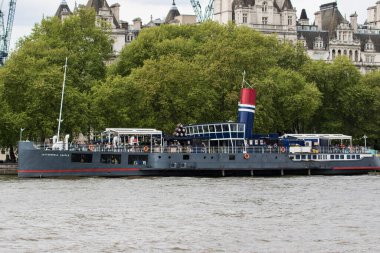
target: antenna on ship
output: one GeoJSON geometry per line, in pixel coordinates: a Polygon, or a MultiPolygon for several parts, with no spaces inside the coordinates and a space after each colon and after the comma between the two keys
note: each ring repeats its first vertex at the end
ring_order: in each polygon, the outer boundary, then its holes
{"type": "Polygon", "coordinates": [[[59,142],[60,130],[61,122],[63,121],[62,118],[63,103],[64,97],[65,84],[66,80],[67,66],[68,58],[66,57],[64,69],[64,76],[62,88],[61,102],[60,109],[59,117],[58,122],[58,131],[57,136],[59,142]]]}
{"type": "Polygon", "coordinates": [[[245,80],[246,72],[244,69],[243,76],[242,87],[241,87],[243,90],[244,86],[245,85],[246,85],[250,88],[252,88],[252,86],[245,80]]]}

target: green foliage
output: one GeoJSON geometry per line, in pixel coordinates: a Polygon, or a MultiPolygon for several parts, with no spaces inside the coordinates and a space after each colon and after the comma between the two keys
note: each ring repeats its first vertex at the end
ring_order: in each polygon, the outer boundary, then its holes
{"type": "Polygon", "coordinates": [[[97,24],[93,10],[81,9],[78,13],[62,22],[55,18],[44,20],[34,28],[33,33],[19,42],[18,49],[0,72],[0,102],[3,112],[0,116],[0,145],[13,144],[17,140],[20,128],[26,128],[25,134],[28,138],[42,140],[53,135],[56,131],[61,91],[64,57],[69,56],[69,64],[65,97],[63,132],[74,134],[81,132],[86,133],[91,129],[100,131],[107,127],[153,127],[171,133],[177,123],[192,124],[210,122],[235,121],[243,70],[258,93],[258,102],[256,111],[255,132],[302,132],[345,133],[359,137],[367,134],[374,145],[379,139],[380,109],[380,73],[376,72],[362,76],[353,64],[346,58],[340,57],[330,64],[319,61],[310,61],[301,45],[294,46],[289,43],[281,43],[276,36],[265,36],[251,29],[230,24],[224,26],[211,22],[195,25],[179,26],[167,25],[142,30],[138,38],[123,50],[117,60],[107,69],[105,65],[111,54],[111,41],[107,34],[109,27],[103,23],[97,24]]]}
{"type": "Polygon", "coordinates": [[[222,26],[212,22],[207,22],[196,26],[164,26],[143,30],[137,39],[129,46],[124,48],[117,62],[111,68],[111,75],[120,75],[128,78],[124,81],[135,83],[140,85],[142,97],[141,103],[145,105],[144,113],[140,113],[141,122],[139,126],[154,126],[169,131],[179,122],[194,123],[217,121],[236,120],[237,108],[241,80],[243,71],[249,76],[262,83],[271,81],[277,84],[273,87],[260,86],[262,104],[258,114],[258,129],[264,131],[300,128],[301,123],[304,130],[307,122],[317,109],[320,104],[319,91],[296,73],[308,60],[304,50],[299,47],[294,47],[287,43],[279,43],[275,36],[265,36],[251,29],[244,27],[238,27],[232,24],[222,26]],[[263,94],[274,94],[275,99],[282,95],[287,101],[289,111],[284,114],[282,109],[277,102],[263,94]],[[312,100],[309,104],[302,92],[312,100]],[[295,90],[298,97],[290,93],[295,90]],[[267,76],[276,75],[272,79],[267,76]],[[292,105],[288,101],[296,101],[292,105]],[[287,119],[291,116],[293,120],[287,119]]]}
{"type": "MultiPolygon", "coordinates": [[[[87,131],[90,127],[91,112],[89,108],[89,94],[94,83],[105,78],[106,72],[105,61],[109,59],[111,52],[111,42],[107,33],[96,25],[94,9],[81,9],[75,14],[61,22],[57,17],[42,20],[41,24],[35,26],[31,35],[23,39],[18,45],[18,50],[12,54],[2,71],[0,87],[2,101],[7,109],[5,122],[13,122],[18,128],[22,127],[26,129],[24,133],[25,137],[35,140],[42,140],[53,135],[57,129],[57,120],[59,111],[63,78],[63,68],[66,56],[69,59],[63,115],[64,121],[62,132],[74,134],[87,131]]],[[[11,138],[14,144],[18,138],[11,138]]]]}

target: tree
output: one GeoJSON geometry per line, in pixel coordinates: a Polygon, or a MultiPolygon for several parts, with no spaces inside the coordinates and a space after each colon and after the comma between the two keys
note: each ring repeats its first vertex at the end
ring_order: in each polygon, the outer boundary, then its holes
{"type": "Polygon", "coordinates": [[[347,57],[337,57],[332,64],[325,63],[321,61],[310,62],[310,63],[303,66],[302,72],[305,76],[307,81],[315,83],[322,94],[322,105],[318,113],[313,118],[315,131],[325,133],[331,133],[342,132],[345,128],[345,124],[350,122],[345,122],[345,116],[342,110],[342,106],[346,96],[345,95],[348,90],[359,83],[361,76],[358,70],[347,57]]]}
{"type": "MultiPolygon", "coordinates": [[[[62,22],[56,17],[45,19],[35,26],[31,35],[21,40],[16,51],[11,56],[5,65],[1,79],[1,96],[9,111],[8,120],[12,118],[20,119],[19,124],[26,128],[25,134],[29,139],[42,141],[47,137],[52,136],[56,131],[61,95],[63,75],[63,65],[67,56],[69,60],[63,115],[64,120],[62,132],[72,134],[89,131],[92,116],[89,107],[91,100],[89,96],[92,87],[97,81],[105,78],[106,72],[105,63],[111,55],[111,41],[106,30],[96,23],[95,10],[83,8],[62,22]]],[[[12,138],[14,144],[18,138],[12,138]]]]}
{"type": "MultiPolygon", "coordinates": [[[[302,89],[295,92],[300,96],[291,98],[297,100],[297,108],[293,108],[292,117],[300,121],[296,128],[306,121],[319,105],[319,93],[314,86],[308,83],[299,75],[294,72],[298,70],[309,61],[304,51],[287,43],[279,43],[275,36],[264,36],[258,32],[246,27],[238,27],[233,24],[229,24],[225,26],[211,22],[207,22],[199,25],[187,26],[163,26],[143,30],[135,41],[123,49],[119,58],[111,68],[110,74],[122,76],[114,79],[120,84],[124,82],[124,87],[119,90],[133,89],[144,106],[134,105],[134,110],[142,110],[133,114],[130,109],[124,109],[137,118],[144,119],[140,122],[135,122],[140,126],[154,126],[166,130],[173,129],[178,122],[187,123],[200,123],[214,121],[237,120],[237,105],[243,71],[256,82],[264,82],[269,80],[269,76],[276,73],[280,76],[271,80],[276,83],[274,92],[278,95],[293,95],[279,92],[283,84],[283,79],[296,82],[302,89]],[[313,101],[307,101],[300,94],[303,90],[313,101]],[[295,115],[295,109],[299,112],[300,116],[295,115]],[[291,76],[286,76],[285,72],[290,72],[291,76]]],[[[257,111],[264,116],[258,116],[258,130],[265,131],[281,128],[290,125],[289,129],[293,129],[292,122],[280,123],[275,120],[266,121],[261,119],[267,116],[274,120],[274,117],[262,111],[257,111]],[[277,124],[284,124],[280,128],[277,124]]],[[[260,101],[266,102],[266,92],[272,92],[261,86],[263,93],[259,93],[260,101]]],[[[127,99],[120,95],[120,103],[126,107],[131,106],[127,99]]],[[[132,121],[123,116],[118,119],[125,119],[129,125],[132,121]]],[[[272,103],[264,106],[259,108],[270,108],[272,103]]],[[[273,109],[278,109],[277,104],[273,109]]]]}

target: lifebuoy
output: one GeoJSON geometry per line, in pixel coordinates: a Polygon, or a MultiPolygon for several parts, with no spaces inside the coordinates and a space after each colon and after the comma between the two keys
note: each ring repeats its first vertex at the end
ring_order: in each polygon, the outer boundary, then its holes
{"type": "Polygon", "coordinates": [[[148,152],[149,151],[149,147],[148,146],[144,146],[144,150],[143,148],[144,152],[148,152]]]}
{"type": "Polygon", "coordinates": [[[245,153],[243,156],[244,159],[247,160],[251,157],[250,156],[248,153],[245,153]]]}
{"type": "Polygon", "coordinates": [[[285,147],[281,147],[280,150],[283,154],[286,150],[285,147]]]}
{"type": "Polygon", "coordinates": [[[88,149],[90,150],[88,151],[94,151],[94,145],[90,144],[92,145],[89,145],[88,149]]]}

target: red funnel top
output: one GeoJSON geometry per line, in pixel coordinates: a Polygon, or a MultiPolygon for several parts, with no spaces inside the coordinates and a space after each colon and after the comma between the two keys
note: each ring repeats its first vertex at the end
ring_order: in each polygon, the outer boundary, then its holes
{"type": "Polygon", "coordinates": [[[240,104],[254,105],[255,107],[256,103],[256,90],[255,90],[251,88],[243,88],[242,90],[241,88],[240,99],[240,104]]]}

